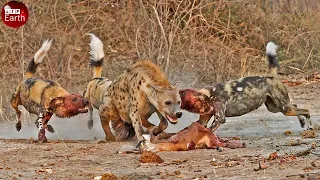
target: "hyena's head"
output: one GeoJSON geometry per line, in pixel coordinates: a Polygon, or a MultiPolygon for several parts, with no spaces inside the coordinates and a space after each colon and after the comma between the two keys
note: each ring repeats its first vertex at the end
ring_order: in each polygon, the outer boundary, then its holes
{"type": "Polygon", "coordinates": [[[59,118],[69,117],[77,115],[81,113],[87,113],[88,111],[87,105],[89,104],[89,101],[78,94],[72,94],[62,97],[57,97],[52,100],[51,101],[49,105],[49,111],[56,114],[56,116],[61,117],[59,118]]]}
{"type": "Polygon", "coordinates": [[[198,90],[187,88],[188,89],[183,89],[179,90],[179,92],[181,99],[181,108],[190,112],[200,114],[211,114],[213,110],[213,106],[212,103],[207,95],[198,91],[198,90]]]}
{"type": "Polygon", "coordinates": [[[178,118],[182,117],[182,112],[180,107],[181,99],[179,93],[179,88],[181,84],[181,82],[176,82],[174,85],[167,88],[165,88],[151,84],[150,85],[151,89],[152,87],[152,92],[151,97],[149,97],[150,102],[154,105],[158,112],[170,122],[170,123],[175,124],[178,122],[178,118]]]}

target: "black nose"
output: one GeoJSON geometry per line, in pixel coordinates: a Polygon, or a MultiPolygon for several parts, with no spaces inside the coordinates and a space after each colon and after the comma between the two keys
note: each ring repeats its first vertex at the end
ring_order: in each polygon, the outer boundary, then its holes
{"type": "Polygon", "coordinates": [[[87,105],[89,104],[89,101],[86,99],[84,99],[84,104],[87,105]]]}
{"type": "Polygon", "coordinates": [[[177,112],[176,115],[177,118],[180,118],[182,116],[182,112],[177,112]]]}

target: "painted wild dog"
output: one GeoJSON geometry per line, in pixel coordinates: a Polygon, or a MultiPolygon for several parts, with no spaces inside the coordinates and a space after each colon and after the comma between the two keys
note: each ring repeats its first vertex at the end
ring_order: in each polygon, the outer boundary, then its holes
{"type": "Polygon", "coordinates": [[[180,131],[174,135],[164,142],[154,143],[150,142],[150,137],[147,133],[143,135],[145,141],[141,143],[141,148],[139,149],[150,151],[183,151],[206,148],[222,150],[223,147],[232,148],[232,149],[237,148],[244,148],[245,144],[238,141],[224,141],[218,138],[210,129],[206,128],[198,122],[193,122],[191,125],[180,131]]]}
{"type": "Polygon", "coordinates": [[[56,82],[49,80],[38,78],[33,77],[39,64],[42,63],[43,59],[46,55],[51,46],[51,40],[45,40],[42,46],[35,54],[33,58],[28,65],[24,80],[17,86],[12,96],[11,101],[11,106],[15,109],[18,119],[16,126],[17,131],[21,131],[21,112],[18,108],[19,104],[20,105],[24,106],[27,111],[34,114],[38,115],[38,119],[35,122],[39,130],[38,135],[38,140],[41,142],[46,142],[45,129],[46,129],[50,132],[55,132],[52,126],[47,124],[53,114],[56,114],[56,116],[62,118],[74,116],[80,113],[86,113],[88,110],[86,106],[88,105],[88,100],[84,99],[81,95],[75,94],[71,94],[64,89],[56,82]]]}
{"type": "Polygon", "coordinates": [[[134,64],[123,73],[116,77],[103,96],[103,101],[99,108],[99,113],[102,126],[106,135],[106,141],[123,140],[136,135],[139,142],[143,140],[142,136],[143,132],[142,126],[147,127],[150,134],[156,136],[168,127],[168,121],[174,125],[182,115],[180,104],[179,87],[181,83],[170,84],[163,71],[155,64],[148,60],[142,60],[134,64]],[[160,118],[160,123],[157,127],[147,121],[148,119],[155,111],[160,118]],[[110,128],[115,132],[113,134],[110,128]]]}
{"type": "Polygon", "coordinates": [[[84,97],[89,100],[89,113],[90,113],[88,122],[87,125],[90,130],[93,126],[93,108],[99,109],[100,104],[101,106],[102,96],[104,92],[105,92],[112,82],[112,81],[105,77],[102,77],[101,74],[103,66],[104,59],[104,55],[103,44],[101,40],[93,34],[89,32],[89,34],[91,38],[90,43],[90,49],[89,53],[90,55],[90,61],[89,65],[93,70],[93,78],[88,84],[85,92],[84,93],[84,97]]]}
{"type": "Polygon", "coordinates": [[[183,89],[179,91],[182,101],[181,108],[191,112],[200,114],[199,122],[206,127],[208,122],[214,114],[214,119],[213,123],[210,127],[212,131],[215,131],[219,126],[225,122],[225,117],[229,117],[240,116],[250,112],[265,104],[268,110],[269,111],[274,113],[281,112],[286,116],[298,116],[302,128],[306,125],[305,118],[306,120],[308,129],[312,129],[309,110],[297,108],[297,106],[290,103],[290,99],[286,88],[282,83],[277,80],[277,73],[279,66],[276,55],[277,46],[273,42],[269,42],[266,48],[266,52],[269,64],[269,68],[272,76],[250,76],[227,82],[218,84],[198,90],[192,89],[183,89]]]}

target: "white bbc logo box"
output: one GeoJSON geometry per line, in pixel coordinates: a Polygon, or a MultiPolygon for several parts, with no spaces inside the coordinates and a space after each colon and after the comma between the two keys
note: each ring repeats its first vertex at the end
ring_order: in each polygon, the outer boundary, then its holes
{"type": "Polygon", "coordinates": [[[13,15],[16,14],[16,15],[20,14],[20,9],[5,9],[5,14],[9,14],[13,15]]]}

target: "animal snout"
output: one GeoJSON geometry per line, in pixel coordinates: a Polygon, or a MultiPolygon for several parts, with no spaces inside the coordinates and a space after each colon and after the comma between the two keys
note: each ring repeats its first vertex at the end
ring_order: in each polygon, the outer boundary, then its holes
{"type": "Polygon", "coordinates": [[[182,112],[176,112],[176,117],[179,118],[182,116],[182,112]]]}
{"type": "Polygon", "coordinates": [[[89,102],[88,100],[84,98],[84,99],[83,101],[86,106],[87,104],[88,106],[89,102]]]}

